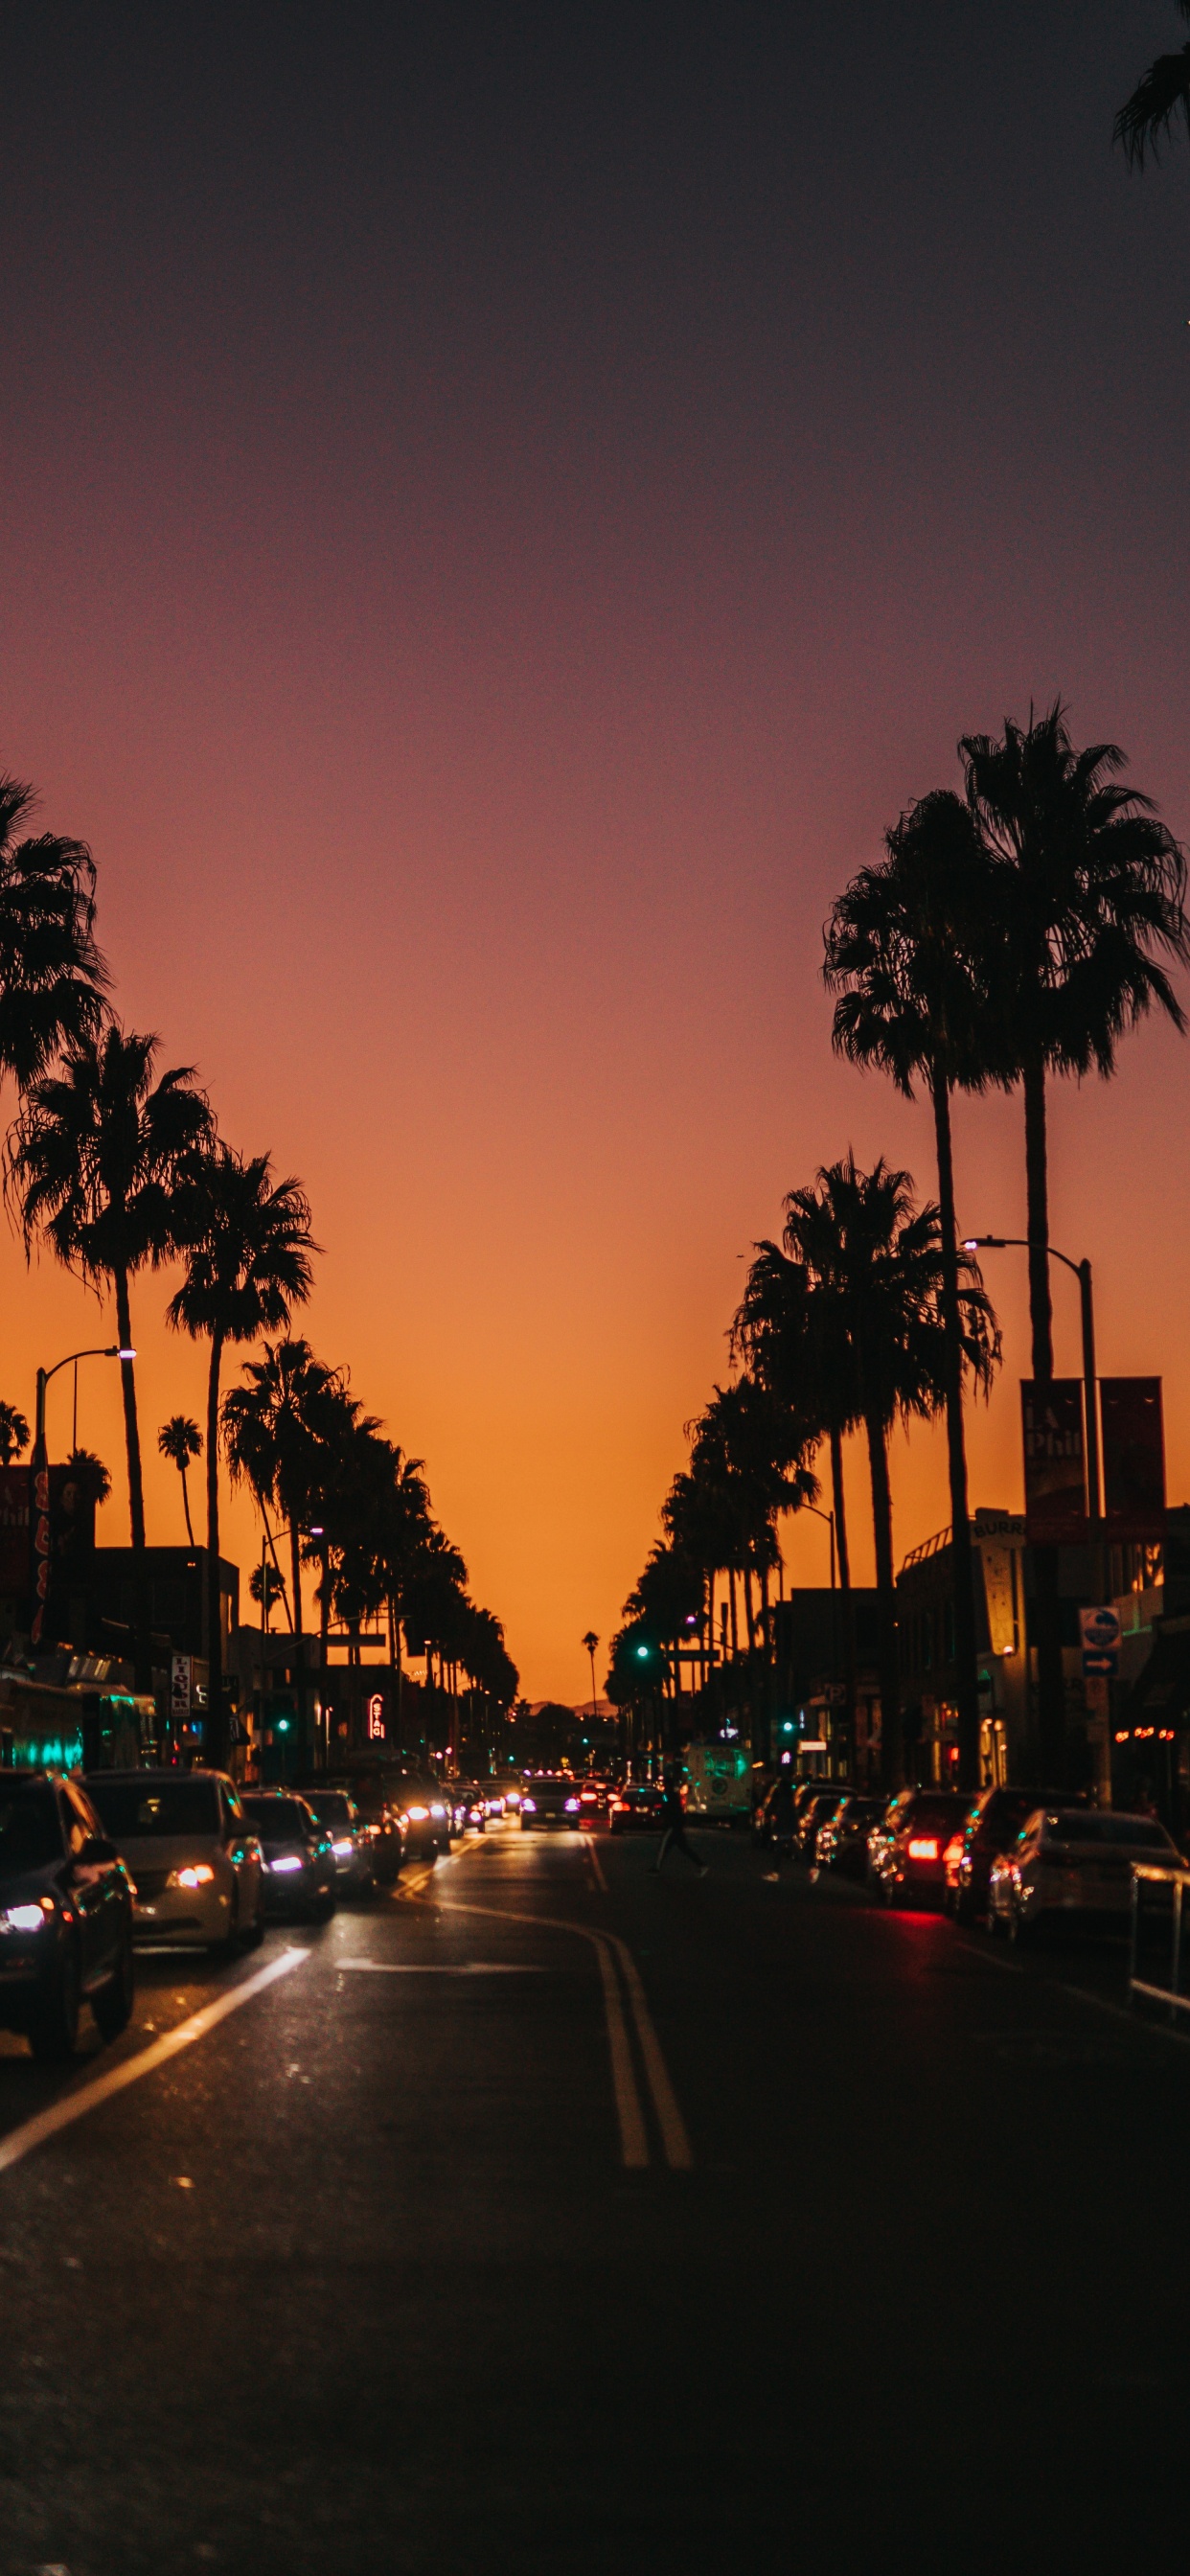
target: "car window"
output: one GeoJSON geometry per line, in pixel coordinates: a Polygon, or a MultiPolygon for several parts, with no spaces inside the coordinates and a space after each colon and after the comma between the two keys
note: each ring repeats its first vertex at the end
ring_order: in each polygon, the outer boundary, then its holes
{"type": "Polygon", "coordinates": [[[1108,1846],[1168,1851],[1171,1845],[1163,1827],[1155,1821],[1119,1813],[1099,1811],[1049,1814],[1045,1819],[1045,1839],[1065,1845],[1108,1846]]]}
{"type": "Polygon", "coordinates": [[[63,1788],[68,1807],[70,1848],[73,1855],[77,1856],[88,1841],[103,1835],[102,1823],[83,1794],[71,1783],[66,1783],[63,1788]]]}
{"type": "Polygon", "coordinates": [[[87,1782],[88,1798],[99,1814],[106,1832],[118,1845],[127,1840],[175,1837],[217,1837],[219,1830],[218,1797],[214,1780],[181,1775],[164,1781],[150,1777],[140,1781],[91,1775],[87,1782]]]}
{"type": "Polygon", "coordinates": [[[221,1793],[225,1809],[230,1819],[235,1823],[242,1825],[245,1820],[242,1806],[238,1794],[229,1783],[225,1782],[221,1784],[221,1793]]]}
{"type": "Polygon", "coordinates": [[[63,1855],[62,1826],[53,1790],[49,1786],[11,1792],[0,1788],[0,1870],[36,1869],[61,1859],[63,1855]]]}
{"type": "Polygon", "coordinates": [[[62,1819],[67,1849],[72,1858],[77,1858],[81,1853],[89,1837],[89,1829],[71,1799],[68,1791],[61,1792],[62,1819]]]}

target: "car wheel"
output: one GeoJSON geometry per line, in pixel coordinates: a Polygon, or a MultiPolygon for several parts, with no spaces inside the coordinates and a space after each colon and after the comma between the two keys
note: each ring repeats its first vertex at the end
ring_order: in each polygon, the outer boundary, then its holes
{"type": "Polygon", "coordinates": [[[76,1950],[71,1942],[63,1947],[53,1988],[39,2002],[29,2026],[30,2045],[35,2058],[50,2062],[66,2060],[73,2056],[77,2038],[80,2003],[80,1972],[76,1950]]]}
{"type": "Polygon", "coordinates": [[[244,1937],[244,1946],[249,1949],[258,1949],[264,1939],[265,1919],[263,1894],[258,1899],[256,1913],[244,1937]]]}
{"type": "Polygon", "coordinates": [[[228,1929],[224,1936],[208,1945],[208,1954],[211,1958],[226,1962],[237,1956],[241,1945],[239,1917],[239,1893],[237,1884],[234,1890],[232,1901],[232,1911],[228,1929]]]}
{"type": "Polygon", "coordinates": [[[1029,1941],[1032,1928],[1022,1913],[1019,1904],[1013,1904],[1007,1919],[1007,1933],[1010,1944],[1018,1946],[1029,1941]]]}
{"type": "Polygon", "coordinates": [[[337,1907],[337,1892],[333,1887],[324,1890],[311,1904],[310,1912],[313,1920],[322,1923],[329,1921],[335,1914],[337,1907]]]}
{"type": "Polygon", "coordinates": [[[109,1980],[91,1999],[92,2015],[104,2041],[113,2041],[126,2028],[132,2013],[134,1997],[134,1967],[131,1937],[127,1936],[123,1944],[119,1961],[109,1980]]]}

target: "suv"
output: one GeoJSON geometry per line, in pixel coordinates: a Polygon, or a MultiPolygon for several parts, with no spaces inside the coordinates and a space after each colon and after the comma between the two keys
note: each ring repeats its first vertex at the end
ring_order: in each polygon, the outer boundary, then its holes
{"type": "Polygon", "coordinates": [[[79,1783],[57,1774],[0,1777],[0,2025],[28,2036],[35,2057],[58,2060],[74,2054],[81,2000],[87,2000],[102,2037],[112,2040],[127,2026],[133,2003],[132,1890],[128,1872],[79,1783]]]}
{"type": "Polygon", "coordinates": [[[1073,1808],[1087,1803],[1085,1796],[1041,1787],[1003,1787],[986,1789],[972,1807],[945,1852],[945,1904],[957,1921],[969,1921],[988,1912],[990,1876],[994,1862],[1015,1843],[1025,1823],[1038,1808],[1073,1808]]]}
{"type": "Polygon", "coordinates": [[[219,1955],[231,1956],[243,1944],[257,1946],[263,1933],[264,1901],[261,1847],[254,1828],[246,1818],[234,1783],[216,1771],[164,1769],[89,1773],[86,1793],[127,1865],[134,1885],[133,1934],[139,1942],[204,1945],[219,1955]]]}
{"type": "Polygon", "coordinates": [[[940,1789],[910,1789],[900,1793],[869,1838],[870,1875],[887,1905],[894,1906],[904,1901],[923,1903],[941,1901],[946,1885],[945,1849],[952,1837],[962,1828],[971,1803],[965,1795],[940,1789]]]}

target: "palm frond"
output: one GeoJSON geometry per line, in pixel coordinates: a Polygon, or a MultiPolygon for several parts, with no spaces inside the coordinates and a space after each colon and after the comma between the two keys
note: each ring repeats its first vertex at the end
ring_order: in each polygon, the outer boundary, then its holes
{"type": "MultiPolygon", "coordinates": [[[[1179,52],[1162,55],[1154,61],[1117,114],[1113,128],[1113,140],[1122,147],[1130,167],[1143,169],[1148,151],[1159,162],[1162,138],[1168,141],[1175,118],[1182,114],[1190,129],[1190,44],[1179,52]]],[[[1177,0],[1184,17],[1190,17],[1188,0],[1177,0]]]]}

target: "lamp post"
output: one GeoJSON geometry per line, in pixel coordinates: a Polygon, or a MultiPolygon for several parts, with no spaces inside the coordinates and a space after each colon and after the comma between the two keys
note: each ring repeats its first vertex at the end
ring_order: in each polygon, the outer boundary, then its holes
{"type": "MultiPolygon", "coordinates": [[[[1062,1263],[1079,1280],[1086,1439],[1086,1473],[1089,1522],[1093,1546],[1099,1549],[1101,1512],[1100,1461],[1092,1276],[1091,1262],[1086,1257],[1078,1263],[1051,1245],[1045,1246],[1049,1257],[1062,1263]]],[[[1032,1248],[1026,1238],[1001,1238],[989,1235],[966,1240],[964,1249],[972,1252],[985,1248],[1032,1248]]],[[[1097,1581],[1102,1581],[1102,1567],[1098,1568],[1097,1581]]]]}
{"type": "Polygon", "coordinates": [[[46,1439],[46,1400],[49,1381],[61,1370],[88,1356],[114,1357],[130,1362],[137,1356],[133,1349],[117,1346],[92,1346],[69,1353],[47,1370],[39,1367],[36,1373],[35,1426],[31,1464],[32,1480],[30,1524],[31,1538],[31,1587],[33,1608],[30,1631],[31,1643],[36,1647],[41,1641],[49,1594],[50,1546],[48,1457],[46,1439]]]}

